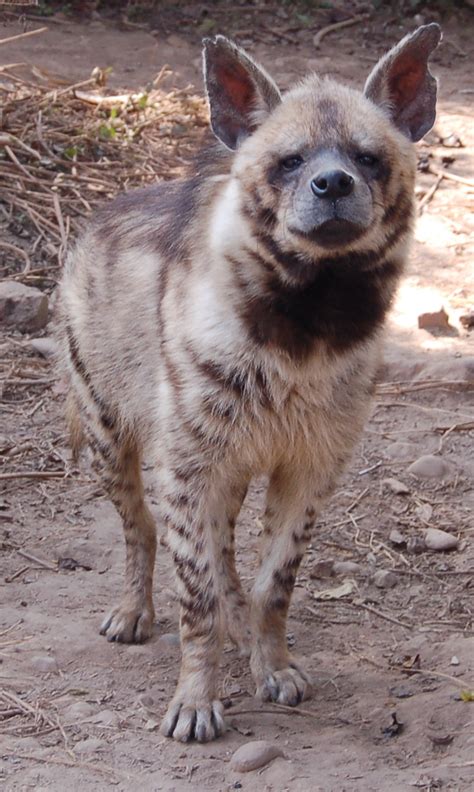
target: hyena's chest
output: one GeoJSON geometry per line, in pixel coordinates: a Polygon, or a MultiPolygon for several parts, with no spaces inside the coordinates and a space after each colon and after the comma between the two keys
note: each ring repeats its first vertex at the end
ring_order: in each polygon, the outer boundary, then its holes
{"type": "Polygon", "coordinates": [[[190,377],[187,392],[181,392],[180,425],[187,428],[190,441],[198,448],[216,458],[232,458],[255,473],[264,472],[278,464],[281,459],[291,456],[301,460],[312,455],[331,421],[337,378],[331,365],[318,363],[306,372],[306,376],[298,376],[266,365],[253,363],[246,366],[226,366],[210,361],[195,368],[190,377]]]}

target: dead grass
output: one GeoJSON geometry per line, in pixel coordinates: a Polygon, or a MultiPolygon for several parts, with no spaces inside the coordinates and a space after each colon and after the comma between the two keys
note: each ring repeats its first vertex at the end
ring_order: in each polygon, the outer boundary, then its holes
{"type": "Polygon", "coordinates": [[[0,89],[2,96],[2,119],[0,137],[0,207],[7,233],[0,246],[3,262],[0,268],[0,277],[13,278],[32,285],[53,286],[70,240],[98,204],[124,190],[145,185],[160,179],[167,180],[182,175],[208,120],[204,100],[188,89],[165,91],[159,86],[168,69],[164,67],[144,92],[115,95],[107,90],[107,72],[95,67],[89,79],[75,85],[59,86],[44,78],[40,71],[23,63],[0,66],[0,89]]]}

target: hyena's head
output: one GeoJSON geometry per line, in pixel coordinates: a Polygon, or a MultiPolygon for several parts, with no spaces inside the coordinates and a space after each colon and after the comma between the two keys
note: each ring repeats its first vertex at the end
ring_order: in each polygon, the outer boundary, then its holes
{"type": "Polygon", "coordinates": [[[428,58],[441,39],[439,25],[431,24],[422,27],[406,37],[374,66],[362,92],[311,75],[283,96],[268,74],[243,51],[222,36],[204,42],[204,65],[213,132],[224,145],[235,152],[232,170],[242,189],[245,208],[278,245],[298,251],[303,256],[331,258],[345,253],[380,248],[395,234],[403,236],[410,228],[416,162],[413,144],[429,131],[435,119],[436,82],[428,70],[428,58]]]}

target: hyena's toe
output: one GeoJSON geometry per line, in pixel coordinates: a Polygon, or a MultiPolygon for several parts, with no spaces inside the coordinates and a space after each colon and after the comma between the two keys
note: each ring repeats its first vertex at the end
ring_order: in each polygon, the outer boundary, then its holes
{"type": "Polygon", "coordinates": [[[154,612],[151,606],[133,607],[125,603],[112,609],[103,622],[100,629],[100,634],[106,636],[108,641],[112,642],[131,643],[141,643],[147,640],[152,634],[154,618],[154,612]]]}
{"type": "Polygon", "coordinates": [[[310,697],[312,693],[312,686],[309,678],[301,669],[294,667],[289,667],[284,669],[272,672],[266,675],[262,683],[257,688],[257,696],[264,701],[271,701],[290,706],[296,706],[302,701],[310,697]]]}
{"type": "Polygon", "coordinates": [[[161,727],[163,735],[184,743],[194,740],[203,743],[216,739],[225,729],[225,723],[223,717],[223,705],[218,699],[211,702],[191,703],[175,697],[169,706],[161,727]]]}

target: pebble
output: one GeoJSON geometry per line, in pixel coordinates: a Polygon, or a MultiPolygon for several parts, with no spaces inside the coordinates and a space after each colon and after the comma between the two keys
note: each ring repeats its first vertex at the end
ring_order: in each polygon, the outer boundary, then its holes
{"type": "Polygon", "coordinates": [[[393,529],[390,533],[389,537],[389,541],[393,544],[397,546],[401,546],[406,544],[407,540],[401,532],[397,529],[393,529]]]}
{"type": "Polygon", "coordinates": [[[276,745],[266,741],[260,740],[246,743],[236,750],[231,759],[230,764],[233,770],[239,772],[248,772],[263,767],[276,758],[284,756],[283,751],[276,745]]]}
{"type": "Polygon", "coordinates": [[[459,540],[453,535],[435,528],[428,528],[425,533],[425,544],[428,549],[436,551],[444,551],[458,548],[459,540]]]}
{"type": "Polygon", "coordinates": [[[117,726],[120,721],[120,717],[117,713],[112,710],[105,709],[94,715],[91,719],[93,723],[98,724],[109,726],[117,726]]]}
{"type": "Polygon", "coordinates": [[[378,588],[382,588],[386,589],[393,588],[397,584],[398,580],[397,576],[389,570],[378,570],[373,577],[373,582],[378,588]]]}
{"type": "Polygon", "coordinates": [[[0,285],[0,323],[14,327],[23,332],[33,332],[44,328],[48,321],[48,296],[36,288],[27,286],[15,281],[2,281],[0,285]]]}
{"type": "Polygon", "coordinates": [[[408,472],[419,478],[431,478],[442,479],[450,473],[450,467],[444,460],[439,457],[431,455],[423,455],[408,467],[408,472]]]}
{"type": "Polygon", "coordinates": [[[450,665],[455,666],[459,666],[460,664],[460,662],[457,656],[452,656],[450,663],[450,665]]]}
{"type": "Polygon", "coordinates": [[[334,571],[334,559],[327,559],[318,561],[314,564],[310,572],[310,578],[328,578],[332,576],[334,571]]]}
{"type": "Polygon", "coordinates": [[[78,754],[85,754],[92,753],[103,748],[103,741],[96,738],[88,738],[77,742],[74,746],[74,752],[78,754]]]}
{"type": "Polygon", "coordinates": [[[472,310],[467,313],[460,316],[459,319],[460,322],[466,329],[470,329],[474,327],[474,310],[472,310]]]}
{"type": "Polygon", "coordinates": [[[37,656],[33,657],[31,663],[33,668],[38,671],[43,673],[50,672],[54,672],[58,671],[58,667],[56,659],[52,656],[44,655],[46,656],[37,656]]]}
{"type": "Polygon", "coordinates": [[[449,317],[443,307],[439,311],[423,313],[418,316],[418,326],[420,329],[431,330],[441,330],[450,329],[449,321],[449,317]]]}
{"type": "Polygon", "coordinates": [[[54,338],[48,337],[41,338],[31,339],[31,346],[34,351],[38,353],[45,358],[49,358],[53,357],[57,354],[58,348],[57,343],[54,338]]]}
{"type": "Polygon", "coordinates": [[[138,700],[140,704],[144,707],[148,709],[152,709],[155,705],[155,701],[154,698],[149,694],[145,693],[141,695],[140,695],[138,700]]]}
{"type": "Polygon", "coordinates": [[[68,723],[73,723],[79,720],[90,718],[95,712],[95,707],[85,701],[79,701],[70,705],[64,712],[64,720],[68,723]]]}
{"type": "Polygon", "coordinates": [[[400,495],[409,494],[410,492],[409,488],[402,482],[397,479],[393,478],[384,478],[382,481],[382,487],[388,489],[392,492],[400,495]]]}
{"type": "Polygon", "coordinates": [[[361,571],[361,565],[353,561],[347,560],[345,561],[340,561],[334,562],[333,569],[334,574],[337,575],[352,574],[357,573],[361,571]]]}

